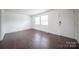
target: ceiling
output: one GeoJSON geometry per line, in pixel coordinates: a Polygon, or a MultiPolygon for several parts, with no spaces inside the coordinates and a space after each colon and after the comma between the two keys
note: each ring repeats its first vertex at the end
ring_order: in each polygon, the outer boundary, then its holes
{"type": "Polygon", "coordinates": [[[44,12],[51,10],[49,9],[5,9],[5,12],[13,12],[22,14],[29,15],[34,15],[44,12]]]}

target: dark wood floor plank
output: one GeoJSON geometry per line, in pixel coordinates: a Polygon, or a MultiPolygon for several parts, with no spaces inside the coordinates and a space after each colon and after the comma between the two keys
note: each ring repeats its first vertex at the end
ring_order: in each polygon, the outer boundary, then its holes
{"type": "Polygon", "coordinates": [[[70,48],[68,49],[75,48],[79,48],[77,46],[78,42],[74,39],[69,38],[65,37],[52,34],[48,33],[33,29],[31,29],[29,30],[22,31],[11,33],[5,34],[5,36],[3,40],[3,41],[0,42],[0,49],[54,49],[52,48],[57,49],[61,49],[66,48],[64,49],[68,48],[66,49],[70,48]]]}

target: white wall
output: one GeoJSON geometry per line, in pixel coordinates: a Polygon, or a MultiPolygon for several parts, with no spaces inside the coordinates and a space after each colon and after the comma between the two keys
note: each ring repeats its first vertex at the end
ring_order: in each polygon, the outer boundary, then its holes
{"type": "Polygon", "coordinates": [[[33,24],[33,28],[44,31],[48,32],[59,35],[71,38],[75,38],[74,35],[75,34],[74,31],[74,27],[75,23],[74,25],[74,19],[73,10],[66,10],[62,9],[64,10],[53,10],[49,12],[37,15],[33,16],[33,22],[32,20],[33,24]],[[48,26],[39,25],[35,25],[34,22],[34,17],[36,16],[45,15],[48,14],[48,26]],[[59,24],[60,19],[62,22],[61,27],[59,24]]]}
{"type": "Polygon", "coordinates": [[[78,39],[78,10],[74,10],[74,14],[75,24],[75,39],[79,40],[78,39]]]}
{"type": "Polygon", "coordinates": [[[0,41],[1,39],[1,9],[0,11],[0,41]]]}
{"type": "Polygon", "coordinates": [[[79,9],[78,11],[78,43],[79,41],[79,9]]]}
{"type": "Polygon", "coordinates": [[[79,43],[79,9],[75,9],[77,10],[74,10],[74,14],[75,20],[75,37],[79,43]]]}
{"type": "Polygon", "coordinates": [[[59,18],[62,22],[61,26],[60,27],[60,33],[61,35],[66,37],[75,38],[75,34],[74,29],[75,26],[74,21],[74,15],[73,10],[62,10],[64,11],[60,11],[60,18],[59,18]]]}
{"type": "Polygon", "coordinates": [[[76,37],[79,43],[79,10],[75,10],[75,14],[77,14],[75,16],[77,20],[76,21],[76,27],[75,25],[76,29],[76,37]]]}
{"type": "Polygon", "coordinates": [[[32,28],[31,27],[31,17],[27,15],[20,14],[9,12],[5,12],[6,25],[6,33],[14,32],[24,30],[32,28]]]}
{"type": "Polygon", "coordinates": [[[6,23],[4,15],[4,12],[5,14],[4,10],[1,10],[1,41],[3,39],[6,31],[6,23]]]}

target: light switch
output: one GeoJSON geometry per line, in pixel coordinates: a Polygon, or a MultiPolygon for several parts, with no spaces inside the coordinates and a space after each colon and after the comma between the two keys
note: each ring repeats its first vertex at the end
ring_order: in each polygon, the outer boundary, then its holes
{"type": "Polygon", "coordinates": [[[59,21],[59,25],[63,24],[61,23],[63,22],[59,21]]]}

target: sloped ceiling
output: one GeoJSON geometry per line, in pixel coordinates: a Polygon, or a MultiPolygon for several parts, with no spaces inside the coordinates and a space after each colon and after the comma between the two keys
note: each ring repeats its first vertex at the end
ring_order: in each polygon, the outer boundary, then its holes
{"type": "Polygon", "coordinates": [[[22,14],[29,15],[34,15],[44,12],[51,10],[49,9],[5,9],[5,12],[13,12],[22,14]]]}

